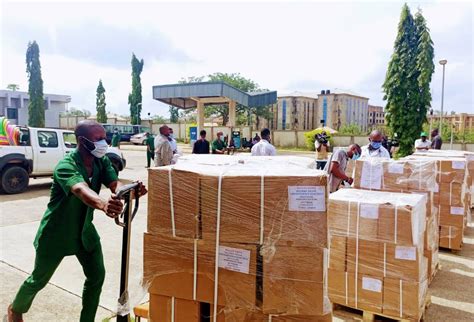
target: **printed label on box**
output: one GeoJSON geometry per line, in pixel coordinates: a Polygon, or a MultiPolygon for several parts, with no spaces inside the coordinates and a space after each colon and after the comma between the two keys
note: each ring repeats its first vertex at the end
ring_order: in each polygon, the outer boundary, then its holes
{"type": "Polygon", "coordinates": [[[389,173],[393,173],[402,174],[404,170],[404,165],[403,163],[399,163],[393,162],[395,163],[389,163],[388,169],[389,173]]]}
{"type": "Polygon", "coordinates": [[[363,289],[375,292],[381,292],[382,290],[382,281],[377,279],[366,277],[362,277],[362,287],[363,289]]]}
{"type": "Polygon", "coordinates": [[[218,267],[233,271],[242,273],[249,274],[250,258],[250,250],[240,249],[223,246],[219,246],[219,258],[218,267]]]}
{"type": "Polygon", "coordinates": [[[416,247],[398,246],[396,246],[395,253],[395,258],[398,259],[415,261],[416,259],[416,247]]]}
{"type": "Polygon", "coordinates": [[[464,207],[451,207],[451,214],[454,215],[464,215],[464,207]]]}
{"type": "Polygon", "coordinates": [[[326,204],[325,187],[321,186],[288,186],[289,211],[326,211],[326,204]]]}
{"type": "Polygon", "coordinates": [[[452,161],[452,168],[455,169],[465,169],[465,161],[452,161]]]}
{"type": "Polygon", "coordinates": [[[363,164],[361,176],[361,180],[360,184],[361,188],[371,189],[375,189],[380,190],[381,188],[383,172],[383,168],[382,163],[378,163],[372,164],[371,161],[364,161],[363,164]]]}
{"type": "Polygon", "coordinates": [[[439,185],[436,183],[434,186],[434,190],[433,191],[437,193],[439,192],[439,185]]]}
{"type": "Polygon", "coordinates": [[[370,219],[378,219],[379,215],[379,211],[378,206],[377,204],[360,204],[360,210],[359,208],[360,213],[360,217],[370,219]]]}

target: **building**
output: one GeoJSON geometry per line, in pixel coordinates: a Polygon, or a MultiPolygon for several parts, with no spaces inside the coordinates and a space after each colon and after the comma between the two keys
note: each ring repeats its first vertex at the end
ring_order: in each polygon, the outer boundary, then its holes
{"type": "MultiPolygon", "coordinates": [[[[447,123],[452,125],[456,130],[459,133],[474,131],[474,114],[462,113],[456,113],[458,114],[446,115],[443,116],[443,124],[447,123]]],[[[439,124],[440,115],[434,115],[432,116],[428,115],[428,122],[438,122],[439,124]]]]}
{"type": "Polygon", "coordinates": [[[327,126],[332,128],[338,130],[344,125],[357,124],[363,132],[368,130],[368,98],[348,90],[337,89],[331,90],[322,90],[318,97],[318,114],[320,119],[318,126],[327,126]]]}
{"type": "Polygon", "coordinates": [[[297,91],[292,93],[278,97],[277,104],[272,107],[273,116],[273,120],[271,128],[275,130],[310,130],[319,126],[317,113],[318,103],[318,93],[300,92],[297,91]]]}
{"type": "Polygon", "coordinates": [[[384,108],[381,106],[368,105],[368,114],[369,112],[368,119],[368,127],[372,129],[375,128],[381,127],[385,125],[385,117],[384,108]]]}
{"type": "MultiPolygon", "coordinates": [[[[28,112],[29,96],[27,92],[6,90],[0,90],[0,116],[6,116],[11,123],[19,125],[28,125],[28,112]]],[[[67,105],[71,100],[70,96],[64,95],[48,94],[44,94],[45,108],[45,127],[58,128],[60,127],[60,120],[59,122],[60,113],[66,112],[67,105]]]]}

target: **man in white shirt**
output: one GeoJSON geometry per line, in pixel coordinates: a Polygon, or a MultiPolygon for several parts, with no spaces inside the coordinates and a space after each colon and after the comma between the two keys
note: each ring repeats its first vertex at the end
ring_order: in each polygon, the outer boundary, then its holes
{"type": "Polygon", "coordinates": [[[173,153],[176,154],[178,153],[177,143],[175,138],[174,135],[173,129],[170,126],[169,131],[169,142],[171,146],[173,153]]]}
{"type": "Polygon", "coordinates": [[[429,140],[427,140],[427,134],[426,132],[422,132],[420,135],[420,139],[417,139],[415,142],[415,147],[416,151],[418,151],[429,150],[431,146],[431,141],[429,140]]]}
{"type": "Polygon", "coordinates": [[[368,145],[364,146],[361,148],[362,152],[361,154],[361,158],[383,158],[390,159],[390,155],[387,149],[382,146],[383,137],[381,132],[377,130],[375,130],[370,133],[369,139],[370,143],[368,145]]]}
{"type": "Polygon", "coordinates": [[[271,144],[270,131],[270,130],[266,128],[261,131],[261,140],[256,144],[252,147],[251,152],[252,156],[274,156],[276,155],[276,151],[275,147],[271,144]]]}

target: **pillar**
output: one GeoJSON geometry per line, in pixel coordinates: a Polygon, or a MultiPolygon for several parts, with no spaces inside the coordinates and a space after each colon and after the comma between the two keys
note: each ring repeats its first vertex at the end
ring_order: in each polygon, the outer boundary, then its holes
{"type": "Polygon", "coordinates": [[[232,128],[236,126],[236,102],[232,100],[228,102],[229,110],[229,119],[228,126],[232,128]]]}
{"type": "Polygon", "coordinates": [[[203,130],[204,126],[204,105],[199,99],[197,102],[197,131],[198,135],[201,130],[203,130]]]}

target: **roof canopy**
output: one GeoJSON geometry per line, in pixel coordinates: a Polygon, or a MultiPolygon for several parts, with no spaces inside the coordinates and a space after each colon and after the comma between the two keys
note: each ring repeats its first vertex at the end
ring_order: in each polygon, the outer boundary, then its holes
{"type": "Polygon", "coordinates": [[[250,93],[244,92],[224,82],[199,82],[197,83],[173,84],[153,86],[153,98],[159,101],[179,108],[186,109],[197,107],[197,101],[201,101],[204,105],[221,104],[234,101],[244,106],[251,107],[255,107],[266,106],[277,102],[277,91],[269,91],[250,93]]]}

